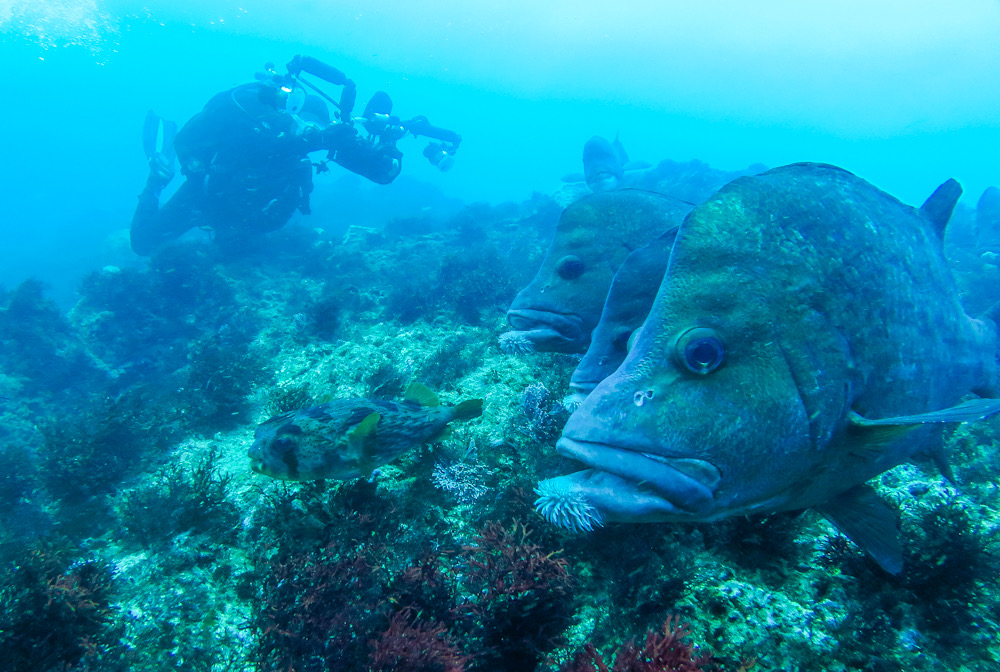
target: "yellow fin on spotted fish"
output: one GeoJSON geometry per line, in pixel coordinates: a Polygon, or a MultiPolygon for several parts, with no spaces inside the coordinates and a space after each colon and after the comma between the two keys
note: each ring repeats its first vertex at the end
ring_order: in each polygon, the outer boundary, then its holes
{"type": "Polygon", "coordinates": [[[381,418],[380,413],[374,412],[365,417],[358,425],[348,433],[348,443],[352,457],[365,475],[370,475],[374,461],[374,453],[377,425],[381,418]]]}
{"type": "Polygon", "coordinates": [[[440,401],[434,392],[425,385],[418,382],[412,382],[406,389],[404,393],[404,400],[413,402],[424,407],[433,407],[440,406],[440,401]]]}

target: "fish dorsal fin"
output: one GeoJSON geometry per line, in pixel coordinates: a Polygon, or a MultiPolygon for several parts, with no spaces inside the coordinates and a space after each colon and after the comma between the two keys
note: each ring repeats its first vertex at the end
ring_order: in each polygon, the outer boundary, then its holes
{"type": "Polygon", "coordinates": [[[347,434],[349,455],[355,462],[366,477],[370,475],[374,464],[377,426],[381,418],[379,412],[371,412],[347,434]]]}
{"type": "Polygon", "coordinates": [[[954,179],[949,179],[938,187],[924,203],[919,210],[931,223],[939,237],[943,240],[945,228],[962,193],[962,186],[954,179]]]}
{"type": "Polygon", "coordinates": [[[404,395],[404,400],[413,402],[424,407],[433,407],[440,406],[440,402],[436,394],[425,385],[418,382],[412,382],[406,389],[404,395]]]}
{"type": "Polygon", "coordinates": [[[295,410],[291,410],[274,416],[262,422],[258,425],[258,429],[260,428],[272,426],[281,424],[293,418],[299,411],[295,410]]]}
{"type": "Polygon", "coordinates": [[[895,511],[882,501],[871,487],[865,484],[860,484],[815,508],[846,536],[865,551],[886,571],[894,575],[899,574],[903,569],[902,546],[899,536],[899,519],[895,511]]]}

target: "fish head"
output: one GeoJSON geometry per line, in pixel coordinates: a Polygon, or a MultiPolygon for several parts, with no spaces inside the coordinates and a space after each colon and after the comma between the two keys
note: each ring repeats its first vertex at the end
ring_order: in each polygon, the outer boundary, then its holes
{"type": "MultiPolygon", "coordinates": [[[[682,225],[668,267],[649,314],[633,340],[632,347],[619,369],[599,384],[572,414],[556,447],[559,453],[583,463],[587,470],[540,483],[539,509],[553,521],[569,510],[591,510],[594,520],[637,522],[714,520],[733,515],[798,507],[822,463],[815,448],[835,432],[849,403],[843,380],[844,343],[809,321],[814,315],[790,290],[794,279],[810,268],[782,258],[784,245],[760,239],[768,214],[734,197],[696,207],[682,225]]],[[[808,295],[811,286],[805,279],[802,291],[808,295]]]]}
{"type": "Polygon", "coordinates": [[[586,352],[591,333],[598,322],[614,275],[630,253],[677,224],[687,211],[687,205],[660,195],[637,190],[621,190],[588,195],[567,207],[562,214],[547,255],[532,282],[518,293],[508,311],[507,320],[514,331],[506,334],[500,345],[509,351],[545,351],[579,353],[586,352]]]}
{"type": "Polygon", "coordinates": [[[648,314],[657,290],[662,280],[677,229],[673,228],[641,248],[629,254],[614,276],[600,319],[592,334],[588,350],[572,374],[570,385],[574,397],[567,407],[574,406],[595,388],[597,384],[616,370],[624,359],[633,336],[648,314]]]}
{"type": "Polygon", "coordinates": [[[292,420],[292,414],[285,414],[276,416],[261,424],[255,431],[254,441],[247,452],[251,462],[251,470],[256,473],[282,480],[301,480],[299,469],[299,446],[302,430],[292,420]]]}
{"type": "Polygon", "coordinates": [[[808,417],[787,364],[776,342],[756,338],[754,347],[747,347],[750,332],[694,323],[677,328],[662,342],[641,330],[625,365],[596,388],[570,417],[556,450],[600,473],[601,488],[591,502],[607,520],[639,521],[710,520],[756,510],[778,508],[789,487],[779,457],[807,452],[810,442],[808,417]]]}
{"type": "Polygon", "coordinates": [[[289,412],[273,417],[259,425],[255,430],[254,441],[247,452],[253,472],[281,480],[300,481],[323,479],[347,480],[362,475],[356,457],[349,449],[346,435],[331,426],[326,406],[320,406],[289,412]]]}
{"type": "Polygon", "coordinates": [[[584,177],[589,188],[595,192],[600,192],[614,189],[619,186],[624,175],[624,165],[628,160],[620,141],[616,138],[613,144],[601,136],[594,136],[585,143],[583,153],[584,177]]]}

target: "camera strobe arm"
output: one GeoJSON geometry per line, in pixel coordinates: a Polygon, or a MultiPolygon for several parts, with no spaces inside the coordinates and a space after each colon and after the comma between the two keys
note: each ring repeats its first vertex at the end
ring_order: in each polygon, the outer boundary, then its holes
{"type": "Polygon", "coordinates": [[[450,143],[456,148],[460,145],[462,139],[460,135],[453,131],[431,125],[425,116],[419,116],[407,121],[401,123],[404,128],[415,136],[423,136],[450,143]]]}
{"type": "Polygon", "coordinates": [[[345,73],[313,57],[297,55],[286,65],[289,74],[298,77],[302,71],[320,78],[332,84],[343,87],[339,104],[331,100],[316,87],[304,80],[300,81],[335,104],[339,108],[342,120],[349,122],[356,99],[356,85],[345,73]]]}

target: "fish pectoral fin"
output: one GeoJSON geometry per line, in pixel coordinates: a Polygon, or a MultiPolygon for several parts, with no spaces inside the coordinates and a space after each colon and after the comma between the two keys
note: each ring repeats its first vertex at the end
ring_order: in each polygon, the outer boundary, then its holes
{"type": "Polygon", "coordinates": [[[865,418],[852,411],[850,420],[856,427],[874,427],[911,426],[934,423],[966,422],[979,420],[1000,412],[1000,399],[977,398],[952,407],[920,414],[893,417],[874,420],[865,418]]]}
{"type": "Polygon", "coordinates": [[[571,173],[564,175],[560,178],[562,182],[569,183],[581,183],[585,181],[585,176],[581,173],[571,173]]]}
{"type": "Polygon", "coordinates": [[[406,389],[404,393],[404,401],[413,402],[422,407],[435,407],[440,406],[440,401],[435,393],[422,383],[416,382],[412,382],[406,389]]]}
{"type": "Polygon", "coordinates": [[[427,443],[436,443],[441,442],[448,439],[452,437],[453,431],[449,426],[445,426],[436,434],[428,439],[427,443]]]}
{"type": "Polygon", "coordinates": [[[623,170],[628,171],[634,171],[648,169],[652,167],[649,162],[641,161],[629,161],[622,166],[623,170]]]}
{"type": "Polygon", "coordinates": [[[369,465],[374,463],[376,440],[376,429],[381,417],[379,413],[373,412],[367,416],[347,434],[348,446],[348,456],[364,471],[364,465],[369,465]]]}
{"type": "MultiPolygon", "coordinates": [[[[918,414],[877,419],[868,419],[854,412],[850,413],[849,418],[856,437],[854,453],[862,456],[879,454],[886,446],[915,428],[925,424],[964,422],[979,420],[994,414],[1000,411],[1000,399],[977,398],[946,409],[918,414]]],[[[944,460],[936,460],[941,464],[944,460]]]]}
{"type": "Polygon", "coordinates": [[[854,487],[822,505],[815,508],[823,515],[841,532],[870,555],[883,569],[893,575],[897,575],[902,571],[903,565],[902,546],[899,535],[899,518],[896,512],[880,499],[874,490],[865,483],[854,487]]]}

